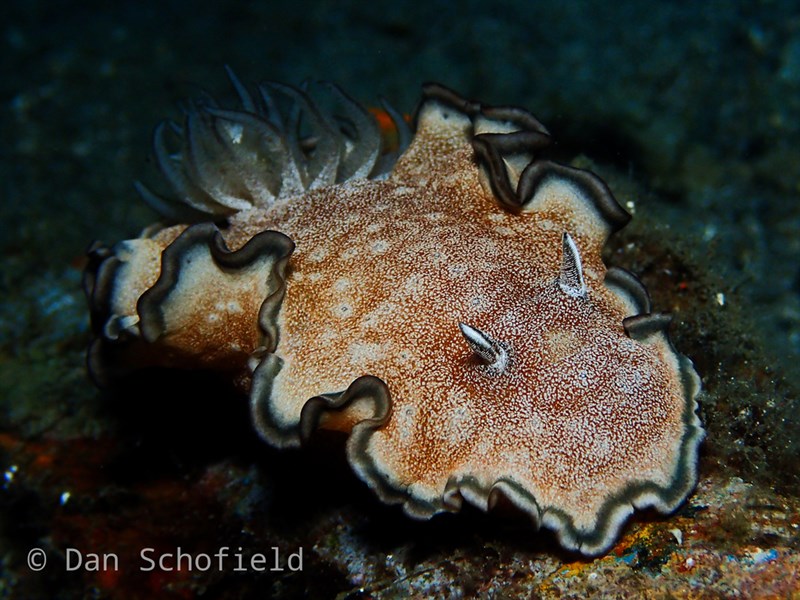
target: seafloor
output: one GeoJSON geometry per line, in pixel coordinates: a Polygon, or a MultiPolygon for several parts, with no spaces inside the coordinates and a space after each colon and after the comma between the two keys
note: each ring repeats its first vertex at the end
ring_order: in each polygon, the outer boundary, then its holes
{"type": "Polygon", "coordinates": [[[800,346],[800,12],[794,2],[429,2],[415,6],[382,2],[166,2],[7,2],[1,19],[2,265],[0,308],[0,454],[5,475],[0,493],[0,597],[27,598],[407,597],[582,598],[787,598],[800,596],[800,408],[797,401],[800,346]],[[538,534],[519,518],[473,512],[412,523],[396,508],[382,506],[345,465],[339,439],[321,439],[299,453],[271,451],[252,433],[242,398],[202,378],[170,382],[144,377],[101,393],[86,378],[83,355],[90,333],[80,282],[84,249],[93,238],[111,242],[135,235],[156,218],[134,194],[133,180],[153,177],[148,148],[152,128],[162,117],[177,117],[179,100],[202,89],[226,96],[225,63],[246,80],[271,79],[296,83],[308,77],[334,80],[366,104],[383,97],[411,113],[423,81],[436,80],[480,101],[527,106],[548,126],[556,139],[556,157],[595,169],[636,217],[610,244],[606,261],[638,273],[651,290],[656,309],[674,313],[673,342],[694,361],[703,380],[701,415],[709,434],[701,452],[699,488],[673,517],[638,516],[608,555],[591,561],[559,550],[550,533],[538,534]],[[211,553],[226,545],[246,558],[278,552],[281,571],[243,572],[230,561],[223,568],[140,571],[139,550],[211,553]],[[68,569],[69,549],[119,555],[119,570],[68,569]],[[49,565],[35,572],[26,563],[32,548],[43,548],[49,565]],[[289,556],[302,548],[303,569],[292,572],[289,556]]]}

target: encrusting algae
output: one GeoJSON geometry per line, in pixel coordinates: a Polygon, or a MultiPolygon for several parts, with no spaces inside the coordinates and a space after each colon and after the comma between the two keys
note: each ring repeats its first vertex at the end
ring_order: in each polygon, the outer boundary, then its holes
{"type": "Polygon", "coordinates": [[[171,201],[139,185],[143,197],[180,225],[150,228],[140,237],[108,248],[95,244],[85,279],[96,337],[89,351],[89,367],[99,384],[129,370],[150,366],[216,370],[225,373],[249,395],[254,424],[262,438],[276,447],[297,447],[321,428],[349,433],[346,450],[352,468],[384,502],[402,504],[407,514],[421,518],[459,509],[464,500],[486,511],[502,496],[556,534],[564,547],[592,555],[607,551],[634,507],[673,511],[696,485],[697,449],[705,433],[696,414],[699,379],[690,361],[675,350],[667,337],[668,316],[652,312],[647,291],[631,273],[604,265],[600,254],[607,238],[630,218],[596,175],[539,158],[551,135],[530,113],[516,108],[483,106],[436,84],[425,85],[412,134],[402,117],[385,107],[397,130],[397,151],[382,151],[380,129],[374,117],[333,85],[316,91],[333,106],[326,108],[306,90],[266,83],[252,94],[230,73],[242,108],[224,110],[208,97],[189,105],[182,125],[162,124],[155,135],[155,160],[176,195],[171,201]]]}

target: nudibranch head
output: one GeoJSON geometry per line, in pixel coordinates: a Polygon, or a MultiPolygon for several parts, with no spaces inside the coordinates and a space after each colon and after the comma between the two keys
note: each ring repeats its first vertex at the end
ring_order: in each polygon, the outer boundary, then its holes
{"type": "MultiPolygon", "coordinates": [[[[90,351],[90,367],[101,381],[114,369],[153,365],[224,370],[249,394],[255,428],[268,443],[278,447],[297,446],[321,428],[348,433],[347,456],[356,473],[384,500],[421,519],[460,508],[464,500],[488,511],[502,495],[542,526],[555,530],[562,546],[591,555],[606,551],[635,507],[673,511],[695,486],[698,447],[704,433],[696,413],[699,379],[690,361],[675,350],[667,337],[668,316],[651,312],[649,294],[630,272],[605,266],[600,255],[609,235],[630,219],[603,182],[593,174],[541,159],[551,135],[531,114],[518,108],[482,106],[437,85],[425,85],[410,145],[402,144],[398,155],[382,154],[378,130],[368,113],[333,87],[337,108],[324,110],[303,90],[273,85],[259,87],[258,101],[231,75],[242,105],[241,111],[226,111],[207,100],[188,109],[183,126],[171,128],[181,142],[178,155],[167,152],[164,126],[156,131],[156,160],[179,200],[194,210],[226,221],[221,229],[210,223],[167,227],[107,249],[96,246],[86,278],[97,338],[90,351]],[[272,95],[278,92],[293,103],[284,117],[272,95]]],[[[142,190],[150,201],[163,207],[178,205],[142,190]]],[[[408,138],[402,118],[393,118],[402,139],[408,138]]]]}

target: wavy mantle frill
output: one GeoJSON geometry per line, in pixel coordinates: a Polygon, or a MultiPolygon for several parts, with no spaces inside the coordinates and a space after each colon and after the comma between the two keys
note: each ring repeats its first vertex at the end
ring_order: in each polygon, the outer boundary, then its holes
{"type": "MultiPolygon", "coordinates": [[[[259,87],[257,100],[230,74],[243,108],[236,116],[208,102],[191,106],[182,126],[171,128],[182,141],[179,153],[168,153],[162,127],[156,134],[157,163],[179,199],[195,211],[225,217],[225,225],[176,225],[108,249],[94,246],[86,279],[96,339],[89,353],[90,368],[101,383],[119,370],[153,365],[225,371],[249,394],[255,428],[268,443],[280,447],[298,446],[320,429],[348,432],[347,457],[354,470],[384,502],[401,504],[409,515],[420,518],[460,509],[464,500],[487,511],[503,497],[528,514],[537,526],[554,529],[563,547],[594,555],[608,550],[632,510],[651,507],[665,513],[676,509],[696,484],[697,449],[704,433],[696,413],[699,379],[690,361],[673,348],[667,335],[669,316],[652,312],[647,292],[633,274],[602,264],[601,251],[609,235],[630,219],[605,185],[594,174],[541,159],[550,134],[531,114],[518,108],[482,106],[438,85],[425,85],[410,146],[400,117],[390,111],[400,142],[394,152],[374,139],[378,126],[364,110],[333,87],[337,109],[323,109],[303,91],[274,85],[259,87]],[[273,97],[278,91],[293,103],[284,117],[273,97]]],[[[180,205],[143,190],[146,200],[168,207],[180,205]]]]}

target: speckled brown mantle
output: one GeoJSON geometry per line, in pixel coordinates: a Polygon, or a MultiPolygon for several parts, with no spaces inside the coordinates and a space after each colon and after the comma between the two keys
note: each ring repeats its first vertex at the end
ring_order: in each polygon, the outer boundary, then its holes
{"type": "MultiPolygon", "coordinates": [[[[296,446],[319,428],[350,432],[346,453],[355,471],[385,502],[400,503],[411,516],[426,518],[445,510],[458,510],[464,500],[488,510],[501,493],[541,525],[556,530],[563,546],[594,555],[607,549],[633,507],[672,511],[695,486],[697,447],[704,434],[695,412],[699,381],[689,360],[674,351],[666,335],[669,318],[651,313],[647,292],[630,273],[603,265],[600,252],[609,235],[629,219],[603,183],[592,174],[538,159],[550,135],[529,113],[518,109],[482,107],[438,86],[426,86],[413,141],[386,178],[334,177],[343,154],[324,135],[302,162],[297,138],[287,137],[300,184],[281,186],[289,192],[233,197],[229,169],[208,189],[208,174],[191,178],[210,164],[193,169],[189,150],[182,152],[183,178],[204,191],[190,205],[214,213],[211,201],[220,195],[227,221],[221,233],[211,224],[173,226],[107,250],[96,248],[87,280],[98,335],[89,360],[99,379],[120,363],[133,367],[153,364],[227,371],[249,393],[256,429],[273,446],[296,446]]],[[[212,108],[204,116],[237,152],[252,120],[212,108]]],[[[314,105],[301,92],[287,92],[306,107],[314,105]]],[[[348,171],[370,173],[370,165],[348,171]]],[[[289,177],[285,162],[276,170],[289,177]]]]}

